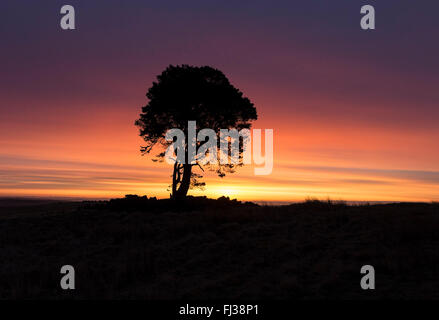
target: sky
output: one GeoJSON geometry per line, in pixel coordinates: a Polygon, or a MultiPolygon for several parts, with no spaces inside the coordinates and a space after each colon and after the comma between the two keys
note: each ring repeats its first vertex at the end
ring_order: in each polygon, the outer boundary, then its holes
{"type": "Polygon", "coordinates": [[[242,200],[265,201],[298,201],[308,198],[360,201],[439,201],[439,88],[439,24],[437,17],[439,1],[375,0],[246,1],[166,1],[88,1],[82,0],[45,1],[5,0],[0,3],[0,196],[17,196],[101,199],[132,194],[167,197],[172,167],[166,164],[157,164],[139,152],[142,141],[134,122],[148,101],[145,95],[157,75],[171,64],[209,65],[219,69],[255,104],[259,117],[252,128],[274,129],[274,165],[272,175],[255,177],[251,164],[221,179],[212,174],[206,176],[207,189],[190,194],[217,197],[224,195],[242,200]],[[360,28],[360,7],[366,4],[374,5],[376,12],[376,29],[365,31],[360,28]],[[60,7],[65,4],[73,5],[76,13],[76,30],[60,29],[60,7]]]}

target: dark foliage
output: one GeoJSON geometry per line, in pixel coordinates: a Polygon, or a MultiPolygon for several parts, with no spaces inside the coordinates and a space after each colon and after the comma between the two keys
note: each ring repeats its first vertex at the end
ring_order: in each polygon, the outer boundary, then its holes
{"type": "MultiPolygon", "coordinates": [[[[172,192],[173,197],[178,198],[185,197],[190,187],[204,187],[204,183],[199,181],[202,175],[193,171],[194,164],[189,164],[188,155],[188,140],[187,134],[188,126],[188,121],[196,121],[197,130],[206,128],[214,130],[219,137],[220,129],[249,129],[252,121],[257,119],[256,109],[253,104],[241,91],[234,87],[220,70],[207,66],[197,67],[185,65],[175,66],[171,65],[159,75],[146,95],[149,100],[148,104],[143,107],[139,119],[134,123],[140,128],[140,134],[147,144],[140,149],[144,154],[150,152],[157,144],[161,151],[157,155],[156,161],[162,161],[165,155],[164,150],[172,143],[165,140],[165,134],[170,129],[181,129],[186,136],[185,146],[186,154],[186,164],[176,162],[173,169],[172,192]]],[[[207,165],[210,170],[214,170],[221,177],[233,172],[237,164],[223,164],[219,163],[207,165]]],[[[239,154],[242,155],[242,147],[239,154]]],[[[201,168],[201,164],[197,164],[201,168]]]]}

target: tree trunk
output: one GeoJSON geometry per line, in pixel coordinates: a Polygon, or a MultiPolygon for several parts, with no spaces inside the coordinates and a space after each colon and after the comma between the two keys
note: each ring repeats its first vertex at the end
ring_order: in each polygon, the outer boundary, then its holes
{"type": "Polygon", "coordinates": [[[184,164],[183,167],[183,176],[182,176],[179,188],[177,189],[175,183],[174,185],[175,179],[173,182],[173,198],[176,199],[181,199],[186,197],[188,191],[190,186],[192,165],[190,164],[184,164]]]}
{"type": "Polygon", "coordinates": [[[177,180],[178,167],[178,163],[177,160],[174,164],[173,170],[172,183],[172,189],[171,198],[175,198],[176,194],[177,180]]]}

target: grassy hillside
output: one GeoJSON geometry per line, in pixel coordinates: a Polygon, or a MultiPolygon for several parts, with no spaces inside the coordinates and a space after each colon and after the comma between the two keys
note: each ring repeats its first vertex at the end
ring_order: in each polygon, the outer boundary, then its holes
{"type": "Polygon", "coordinates": [[[179,298],[206,299],[220,298],[314,299],[439,298],[439,205],[418,203],[350,206],[340,203],[311,201],[280,207],[264,207],[228,200],[190,199],[183,203],[143,198],[131,197],[107,202],[52,202],[0,201],[0,298],[112,298],[167,299],[179,298]],[[59,286],[61,265],[72,264],[76,271],[76,291],[62,291],[59,286]],[[363,291],[360,287],[360,267],[367,264],[374,265],[376,273],[376,290],[363,291]]]}

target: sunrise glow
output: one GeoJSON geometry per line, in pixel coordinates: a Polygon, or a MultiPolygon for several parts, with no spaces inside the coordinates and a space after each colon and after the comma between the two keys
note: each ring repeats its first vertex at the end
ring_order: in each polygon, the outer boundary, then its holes
{"type": "MultiPolygon", "coordinates": [[[[4,19],[9,26],[5,41],[10,41],[0,52],[2,67],[0,134],[0,196],[64,197],[103,199],[135,194],[169,198],[171,165],[153,163],[150,156],[141,156],[139,149],[143,142],[134,123],[147,100],[145,93],[160,72],[170,64],[212,65],[223,71],[233,84],[255,103],[259,116],[252,128],[274,129],[274,165],[272,175],[255,176],[251,165],[221,179],[210,173],[206,175],[206,190],[192,190],[189,194],[216,197],[224,195],[242,200],[267,201],[298,201],[308,197],[376,201],[439,201],[439,135],[438,120],[437,60],[437,42],[406,30],[395,30],[390,26],[371,37],[358,28],[346,33],[336,29],[313,31],[321,16],[302,19],[296,9],[272,15],[261,23],[257,5],[246,25],[240,24],[240,17],[218,8],[216,17],[203,19],[203,6],[193,9],[191,14],[163,11],[158,4],[145,9],[139,2],[129,7],[105,10],[105,20],[94,20],[99,9],[90,3],[82,3],[81,27],[69,34],[48,26],[55,22],[41,19],[42,14],[23,13],[23,20],[34,25],[27,29],[4,19]],[[166,28],[156,30],[154,24],[167,20],[166,28]],[[302,25],[299,33],[292,21],[302,25]]],[[[355,23],[340,18],[339,25],[355,23]]],[[[44,12],[44,3],[34,8],[44,12]]],[[[422,29],[422,21],[415,25],[422,29]]]]}

